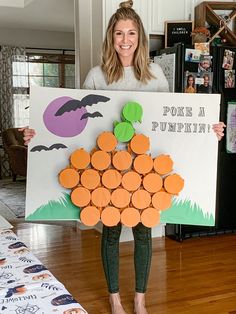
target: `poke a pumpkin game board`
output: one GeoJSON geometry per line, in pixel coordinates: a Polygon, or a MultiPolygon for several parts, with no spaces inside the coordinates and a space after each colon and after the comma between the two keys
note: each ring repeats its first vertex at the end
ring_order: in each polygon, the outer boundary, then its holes
{"type": "Polygon", "coordinates": [[[30,90],[30,127],[37,131],[29,146],[26,205],[26,220],[80,220],[86,225],[94,225],[100,220],[108,226],[115,225],[121,221],[124,225],[132,227],[141,221],[144,225],[152,227],[160,222],[213,226],[215,222],[215,210],[218,140],[212,129],[212,124],[219,122],[219,113],[220,95],[163,93],[147,92],[103,91],[79,90],[35,87],[30,90]]]}

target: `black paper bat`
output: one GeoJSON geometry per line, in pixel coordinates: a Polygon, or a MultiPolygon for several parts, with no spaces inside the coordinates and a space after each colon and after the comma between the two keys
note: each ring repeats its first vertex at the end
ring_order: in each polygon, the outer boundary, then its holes
{"type": "Polygon", "coordinates": [[[64,149],[68,147],[63,144],[57,143],[55,144],[54,144],[49,147],[47,147],[43,145],[38,145],[34,147],[29,151],[34,152],[40,151],[39,152],[43,150],[48,151],[50,151],[54,149],[64,149]]]}
{"type": "Polygon", "coordinates": [[[81,99],[81,101],[73,99],[65,103],[55,114],[55,116],[60,116],[64,114],[66,112],[75,111],[80,108],[88,106],[93,106],[91,105],[96,104],[99,102],[106,102],[110,100],[110,98],[103,96],[94,94],[90,94],[81,99]]]}
{"type": "Polygon", "coordinates": [[[103,117],[103,115],[99,112],[97,111],[93,113],[86,112],[88,113],[83,114],[81,118],[79,119],[82,120],[88,118],[103,117]]]}

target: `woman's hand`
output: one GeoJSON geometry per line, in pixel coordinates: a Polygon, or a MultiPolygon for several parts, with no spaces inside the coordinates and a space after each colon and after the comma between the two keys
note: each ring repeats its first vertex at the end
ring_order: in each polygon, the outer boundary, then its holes
{"type": "Polygon", "coordinates": [[[222,122],[220,122],[216,124],[213,124],[212,128],[214,131],[219,141],[221,140],[224,135],[224,128],[227,126],[222,122]]]}
{"type": "Polygon", "coordinates": [[[30,129],[27,125],[27,127],[25,127],[18,129],[19,131],[23,132],[24,136],[23,138],[24,140],[24,144],[27,145],[28,145],[31,140],[36,134],[35,130],[34,129],[30,129]]]}

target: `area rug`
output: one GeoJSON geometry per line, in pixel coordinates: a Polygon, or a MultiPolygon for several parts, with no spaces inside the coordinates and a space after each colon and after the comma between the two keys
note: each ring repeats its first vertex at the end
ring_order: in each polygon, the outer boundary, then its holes
{"type": "Polygon", "coordinates": [[[14,214],[15,217],[19,218],[23,218],[25,215],[25,204],[26,184],[26,180],[19,180],[19,179],[15,182],[13,182],[11,178],[6,180],[0,180],[0,200],[4,205],[8,207],[10,211],[14,214]]]}

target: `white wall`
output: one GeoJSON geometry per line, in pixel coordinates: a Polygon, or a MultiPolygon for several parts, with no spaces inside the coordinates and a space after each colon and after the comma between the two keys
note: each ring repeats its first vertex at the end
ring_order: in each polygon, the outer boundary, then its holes
{"type": "Polygon", "coordinates": [[[0,45],[6,44],[8,45],[12,45],[28,47],[40,48],[56,48],[75,49],[74,37],[74,33],[66,32],[43,31],[35,30],[14,29],[6,28],[0,28],[0,45]]]}
{"type": "Polygon", "coordinates": [[[76,87],[78,88],[82,85],[89,70],[100,62],[100,55],[102,40],[102,0],[85,0],[75,0],[75,35],[76,57],[76,87]]]}

